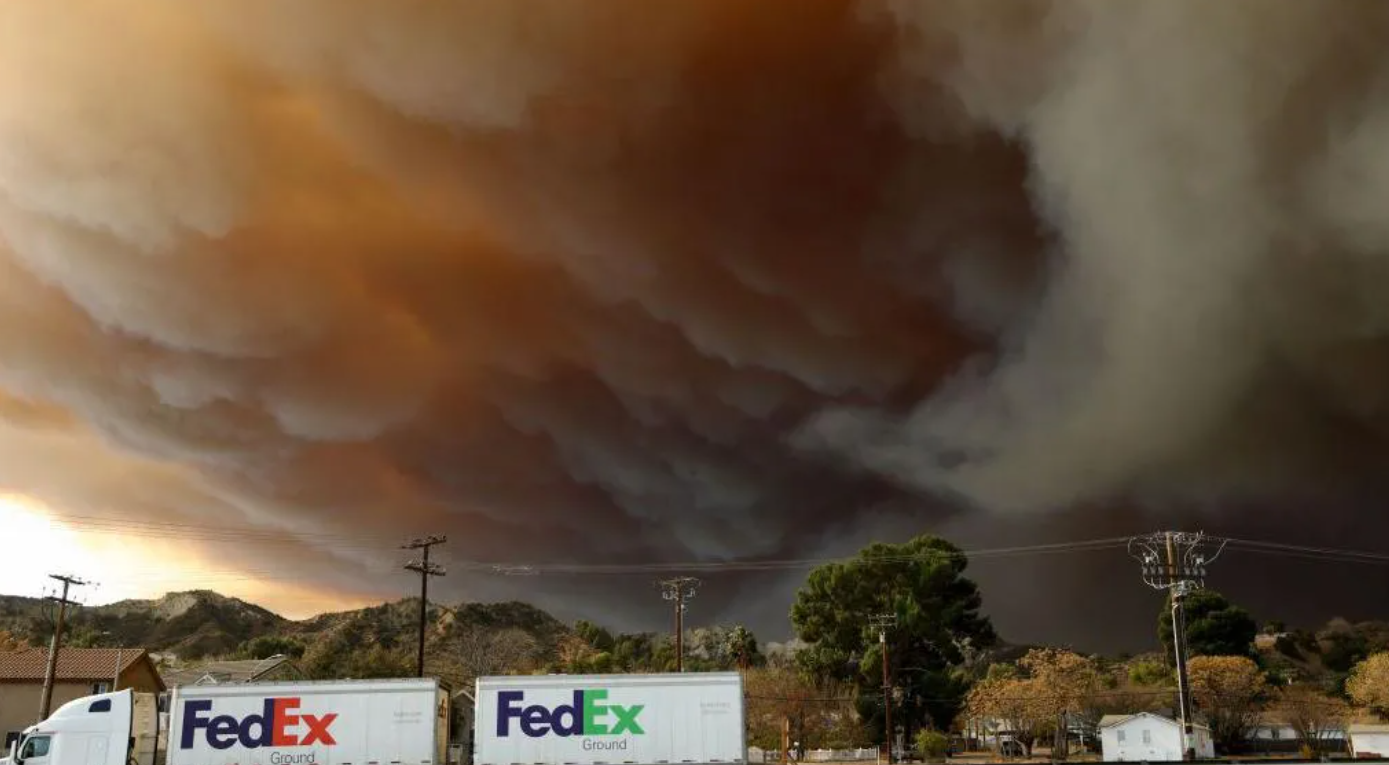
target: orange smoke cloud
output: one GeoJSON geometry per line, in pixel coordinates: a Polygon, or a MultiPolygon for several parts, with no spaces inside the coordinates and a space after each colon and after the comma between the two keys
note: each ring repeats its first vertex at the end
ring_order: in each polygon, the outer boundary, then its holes
{"type": "Polygon", "coordinates": [[[1388,114],[1379,90],[1386,11],[1377,3],[1248,2],[1052,3],[805,0],[799,3],[546,1],[152,2],[140,15],[107,0],[5,4],[0,16],[0,485],[74,514],[266,529],[298,541],[293,558],[249,543],[225,564],[254,570],[269,558],[323,587],[371,580],[399,558],[392,546],[348,551],[339,534],[387,540],[418,531],[452,531],[459,559],[718,558],[773,555],[820,542],[870,506],[927,516],[970,504],[1000,511],[1055,508],[1134,495],[1184,498],[1316,488],[1374,473],[1376,458],[1338,456],[1349,421],[1363,456],[1384,437],[1384,233],[1372,206],[1389,176],[1376,140],[1388,114]]]}

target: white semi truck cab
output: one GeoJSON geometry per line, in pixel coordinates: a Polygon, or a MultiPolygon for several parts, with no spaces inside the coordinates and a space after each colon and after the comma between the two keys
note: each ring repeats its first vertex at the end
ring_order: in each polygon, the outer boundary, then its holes
{"type": "Polygon", "coordinates": [[[62,705],[47,719],[26,729],[20,739],[13,744],[8,757],[0,760],[0,765],[157,765],[159,740],[157,698],[152,694],[137,694],[129,689],[117,692],[83,697],[62,705]]]}
{"type": "Polygon", "coordinates": [[[451,696],[436,678],[384,680],[298,682],[175,688],[170,698],[167,731],[161,731],[158,699],[152,694],[137,694],[128,690],[85,697],[63,705],[47,719],[27,729],[2,765],[319,765],[447,765],[451,696]]]}

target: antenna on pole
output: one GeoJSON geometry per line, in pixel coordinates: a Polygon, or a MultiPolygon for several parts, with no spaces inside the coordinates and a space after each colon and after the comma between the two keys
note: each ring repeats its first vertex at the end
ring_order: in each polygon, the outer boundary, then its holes
{"type": "Polygon", "coordinates": [[[1170,592],[1174,658],[1178,683],[1180,720],[1183,732],[1183,759],[1188,761],[1196,759],[1193,744],[1193,708],[1187,670],[1187,653],[1184,605],[1186,595],[1204,587],[1207,568],[1223,551],[1226,541],[1222,539],[1212,554],[1204,533],[1164,531],[1129,539],[1128,551],[1140,564],[1143,582],[1154,589],[1170,592]]]}

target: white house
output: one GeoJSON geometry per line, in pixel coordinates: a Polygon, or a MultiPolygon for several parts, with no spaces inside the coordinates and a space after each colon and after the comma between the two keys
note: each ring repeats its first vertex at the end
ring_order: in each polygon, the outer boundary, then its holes
{"type": "Polygon", "coordinates": [[[1348,726],[1349,750],[1354,758],[1380,758],[1389,756],[1389,725],[1379,724],[1354,723],[1348,726]]]}
{"type": "MultiPolygon", "coordinates": [[[[1155,714],[1144,712],[1130,715],[1106,715],[1099,721],[1103,758],[1106,762],[1161,761],[1178,761],[1183,760],[1182,727],[1174,720],[1155,714]]],[[[1197,759],[1214,759],[1214,747],[1208,728],[1197,723],[1193,728],[1193,744],[1197,759]]]]}

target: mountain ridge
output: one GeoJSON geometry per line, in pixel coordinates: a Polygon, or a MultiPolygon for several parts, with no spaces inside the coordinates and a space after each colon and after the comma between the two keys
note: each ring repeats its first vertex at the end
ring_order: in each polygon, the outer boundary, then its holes
{"type": "MultiPolygon", "coordinates": [[[[82,607],[68,613],[65,644],[78,647],[141,646],[176,663],[257,652],[257,647],[275,646],[303,655],[325,640],[345,649],[378,647],[390,651],[400,649],[408,636],[412,646],[418,631],[418,598],[408,598],[367,607],[319,614],[302,620],[290,619],[253,603],[206,589],[171,592],[157,598],[124,600],[98,606],[82,607]]],[[[542,648],[551,648],[569,632],[569,627],[542,610],[521,602],[469,603],[447,606],[431,602],[429,612],[430,637],[436,642],[457,631],[459,623],[494,630],[521,629],[536,638],[542,648]]],[[[36,645],[44,644],[53,626],[52,604],[42,599],[0,594],[0,629],[36,645]]]]}

